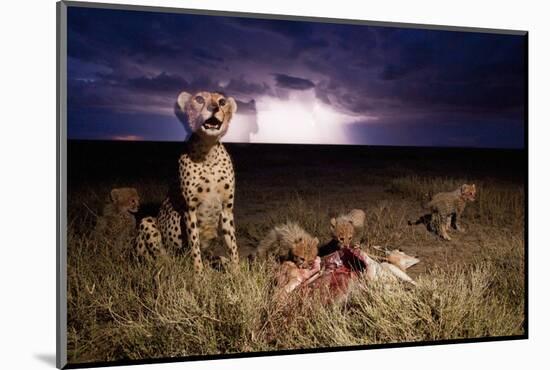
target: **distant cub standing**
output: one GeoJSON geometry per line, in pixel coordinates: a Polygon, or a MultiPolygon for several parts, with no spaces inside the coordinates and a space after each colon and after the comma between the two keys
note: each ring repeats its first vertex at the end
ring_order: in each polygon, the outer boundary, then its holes
{"type": "Polygon", "coordinates": [[[118,247],[129,246],[136,233],[136,221],[134,213],[138,211],[140,203],[140,199],[136,188],[113,188],[110,193],[110,201],[104,206],[102,215],[98,219],[94,232],[97,237],[104,238],[118,247]]]}
{"type": "Polygon", "coordinates": [[[270,254],[275,255],[279,261],[290,261],[295,263],[298,268],[305,268],[313,265],[318,253],[319,239],[313,237],[294,222],[288,222],[285,224],[275,226],[260,243],[255,254],[261,258],[266,258],[270,254]]]}
{"type": "Polygon", "coordinates": [[[139,241],[154,241],[152,254],[164,249],[173,250],[189,247],[192,257],[195,271],[199,273],[203,270],[201,252],[209,248],[210,242],[218,236],[218,231],[221,230],[232,263],[237,264],[238,260],[233,211],[235,185],[233,165],[230,157],[224,146],[219,141],[229,128],[230,121],[237,108],[235,100],[220,93],[203,91],[195,94],[183,92],[177,97],[177,104],[186,117],[189,128],[192,133],[184,148],[179,160],[179,168],[175,184],[161,206],[157,219],[147,218],[140,225],[139,241]],[[157,237],[160,230],[161,238],[157,237]]]}
{"type": "Polygon", "coordinates": [[[464,231],[458,223],[467,203],[475,201],[476,189],[475,184],[464,184],[459,188],[451,192],[445,192],[439,193],[433,196],[431,201],[427,203],[426,208],[430,209],[432,217],[431,224],[434,231],[445,240],[451,240],[451,239],[447,232],[451,226],[462,233],[464,231]]]}
{"type": "Polygon", "coordinates": [[[359,209],[352,209],[349,213],[330,219],[332,239],[337,242],[339,247],[355,247],[359,246],[360,240],[363,232],[365,221],[365,212],[359,209]]]}

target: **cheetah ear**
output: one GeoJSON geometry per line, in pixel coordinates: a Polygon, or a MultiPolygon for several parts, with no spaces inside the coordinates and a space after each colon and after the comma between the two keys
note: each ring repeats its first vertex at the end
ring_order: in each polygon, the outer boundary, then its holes
{"type": "Polygon", "coordinates": [[[184,91],[180,93],[177,99],[177,101],[178,105],[183,112],[185,108],[185,106],[192,96],[192,95],[184,91]]]}
{"type": "Polygon", "coordinates": [[[120,194],[121,190],[117,188],[113,188],[115,189],[112,189],[110,194],[111,200],[113,203],[117,203],[119,202],[120,194]]]}
{"type": "Polygon", "coordinates": [[[330,219],[331,228],[333,229],[336,225],[336,220],[334,217],[330,219]]]}
{"type": "Polygon", "coordinates": [[[476,187],[475,184],[473,184],[472,183],[471,188],[474,192],[476,191],[476,187]]]}
{"type": "Polygon", "coordinates": [[[231,106],[231,110],[232,114],[235,114],[237,111],[237,104],[234,98],[230,97],[229,96],[226,100],[230,105],[231,106]]]}
{"type": "Polygon", "coordinates": [[[317,247],[319,243],[319,240],[316,236],[312,241],[315,246],[316,247],[317,247]]]}

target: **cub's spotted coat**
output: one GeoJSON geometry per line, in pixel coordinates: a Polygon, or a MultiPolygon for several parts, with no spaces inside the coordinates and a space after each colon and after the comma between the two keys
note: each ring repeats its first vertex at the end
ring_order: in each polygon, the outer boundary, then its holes
{"type": "Polygon", "coordinates": [[[113,248],[117,249],[117,252],[121,254],[131,245],[132,241],[136,234],[136,220],[134,214],[139,210],[140,202],[138,191],[134,188],[113,188],[110,193],[110,199],[104,206],[101,217],[98,217],[94,232],[95,237],[107,243],[113,248]]]}
{"type": "Polygon", "coordinates": [[[201,272],[203,268],[201,252],[207,250],[212,240],[216,238],[220,228],[232,263],[238,263],[238,259],[233,212],[235,184],[232,161],[224,146],[218,140],[227,132],[232,115],[236,112],[237,106],[233,98],[226,98],[221,93],[200,92],[194,95],[182,91],[178,98],[178,105],[185,114],[192,133],[179,159],[179,169],[177,181],[162,204],[157,220],[144,220],[140,226],[140,241],[155,245],[153,253],[166,249],[172,251],[189,247],[196,272],[201,272]],[[160,231],[160,238],[153,236],[160,231]],[[159,248],[158,243],[164,244],[159,248]]]}
{"type": "Polygon", "coordinates": [[[475,184],[464,184],[459,188],[451,192],[445,192],[439,193],[433,196],[431,201],[427,203],[425,207],[431,211],[431,226],[434,231],[445,240],[451,240],[451,239],[447,232],[451,227],[463,233],[464,229],[458,223],[467,203],[475,201],[476,191],[475,184]]]}
{"type": "Polygon", "coordinates": [[[318,254],[318,248],[319,242],[318,238],[314,238],[297,224],[293,222],[288,222],[285,224],[279,225],[270,230],[264,239],[260,242],[256,252],[256,256],[266,259],[270,254],[275,256],[280,261],[289,261],[293,262],[300,268],[311,266],[318,254]]]}
{"type": "Polygon", "coordinates": [[[340,248],[347,247],[358,246],[363,232],[365,221],[365,211],[358,209],[352,209],[349,213],[330,219],[331,229],[331,233],[333,240],[337,243],[340,248]]]}

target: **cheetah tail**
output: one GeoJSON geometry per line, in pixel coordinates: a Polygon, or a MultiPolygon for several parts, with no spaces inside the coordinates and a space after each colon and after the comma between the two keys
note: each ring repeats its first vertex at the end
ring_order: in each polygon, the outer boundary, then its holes
{"type": "Polygon", "coordinates": [[[410,219],[407,222],[408,225],[410,226],[414,226],[425,223],[424,222],[424,217],[420,217],[415,221],[414,221],[410,219]]]}

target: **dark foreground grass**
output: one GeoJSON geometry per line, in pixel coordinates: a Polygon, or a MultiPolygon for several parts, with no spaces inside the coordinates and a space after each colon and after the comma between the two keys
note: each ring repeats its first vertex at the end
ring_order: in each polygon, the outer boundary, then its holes
{"type": "MultiPolygon", "coordinates": [[[[316,298],[303,302],[296,295],[284,306],[272,300],[274,265],[267,263],[248,264],[244,260],[236,271],[222,272],[207,268],[202,279],[195,279],[187,256],[171,257],[153,264],[141,264],[131,259],[121,259],[109,245],[93,239],[75,220],[69,228],[68,279],[68,331],[69,363],[78,362],[202,355],[323,347],[514,335],[523,334],[524,314],[524,249],[523,230],[519,226],[523,221],[523,193],[480,183],[480,204],[467,208],[466,220],[481,223],[485,237],[478,242],[482,247],[473,260],[434,267],[417,277],[417,287],[400,284],[387,285],[359,280],[346,301],[329,305],[316,298]]],[[[272,210],[256,220],[241,223],[237,231],[252,244],[272,225],[289,218],[297,221],[314,234],[327,238],[326,208],[316,197],[306,198],[297,194],[288,207],[272,210]]],[[[402,209],[390,203],[367,210],[368,218],[365,236],[368,244],[399,244],[400,233],[407,232],[406,219],[402,209]]],[[[426,190],[448,191],[463,180],[453,179],[408,178],[394,179],[390,186],[391,191],[401,197],[419,199],[426,190]]],[[[89,221],[90,216],[78,219],[89,221]]]]}

